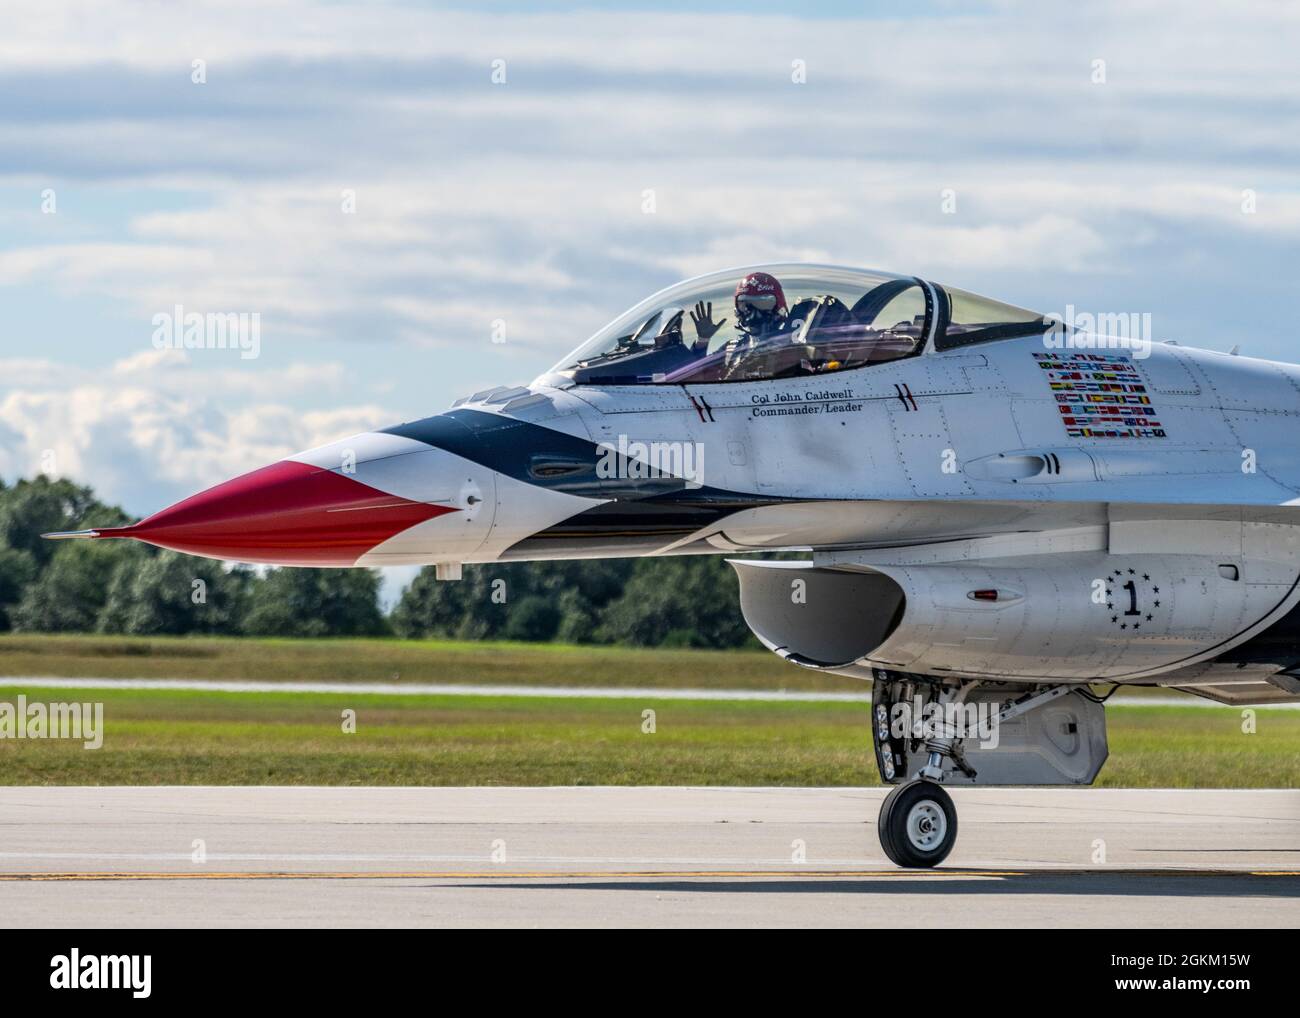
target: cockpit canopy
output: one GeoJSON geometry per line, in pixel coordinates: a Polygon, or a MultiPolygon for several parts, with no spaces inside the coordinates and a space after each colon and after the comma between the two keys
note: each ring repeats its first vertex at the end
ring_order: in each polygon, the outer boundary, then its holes
{"type": "Polygon", "coordinates": [[[919,354],[932,334],[938,349],[1045,331],[1049,323],[1042,315],[955,290],[925,284],[916,278],[838,267],[792,264],[725,270],[679,283],[648,298],[605,327],[548,374],[578,384],[611,385],[682,384],[756,381],[816,375],[888,362],[919,354]]]}

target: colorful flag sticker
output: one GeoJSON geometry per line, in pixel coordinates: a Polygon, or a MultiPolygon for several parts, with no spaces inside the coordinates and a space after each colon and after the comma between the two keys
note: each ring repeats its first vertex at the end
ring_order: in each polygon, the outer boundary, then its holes
{"type": "Polygon", "coordinates": [[[1085,353],[1036,353],[1032,355],[1044,371],[1069,437],[1084,438],[1167,438],[1138,369],[1127,356],[1085,353]]]}

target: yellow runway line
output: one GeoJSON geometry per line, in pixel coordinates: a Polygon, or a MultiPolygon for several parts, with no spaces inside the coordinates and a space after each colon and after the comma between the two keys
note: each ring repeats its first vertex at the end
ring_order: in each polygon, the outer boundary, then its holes
{"type": "Polygon", "coordinates": [[[808,879],[825,878],[935,877],[944,878],[962,877],[997,878],[1026,875],[1023,871],[953,870],[908,870],[794,871],[781,870],[753,871],[746,870],[628,871],[593,870],[589,871],[485,871],[387,871],[379,872],[351,871],[333,872],[329,871],[149,872],[50,872],[0,873],[0,882],[32,881],[175,880],[327,880],[472,879],[477,880],[558,879],[771,878],[775,877],[808,879]]]}
{"type": "Polygon", "coordinates": [[[119,872],[103,871],[65,872],[0,872],[0,882],[238,880],[512,880],[635,879],[639,880],[780,878],[810,880],[824,879],[933,878],[943,879],[966,878],[995,879],[1026,877],[1128,876],[1133,877],[1300,877],[1300,871],[1262,870],[1166,870],[1113,868],[1109,869],[968,870],[933,869],[929,870],[882,869],[878,870],[690,870],[466,871],[214,871],[210,872],[164,871],[119,872]]]}

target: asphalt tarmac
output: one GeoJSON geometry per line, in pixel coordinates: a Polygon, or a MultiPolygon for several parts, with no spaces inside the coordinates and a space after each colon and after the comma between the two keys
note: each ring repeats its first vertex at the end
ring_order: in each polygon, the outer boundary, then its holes
{"type": "Polygon", "coordinates": [[[883,789],[709,788],[572,788],[0,787],[0,923],[7,927],[252,926],[366,927],[461,926],[1100,927],[1294,927],[1300,923],[1300,791],[1041,789],[954,789],[960,831],[955,851],[938,871],[908,872],[888,864],[876,841],[875,820],[883,789]]]}

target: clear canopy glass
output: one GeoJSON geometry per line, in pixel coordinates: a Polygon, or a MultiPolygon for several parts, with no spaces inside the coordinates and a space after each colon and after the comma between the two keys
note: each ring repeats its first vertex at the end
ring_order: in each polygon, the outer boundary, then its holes
{"type": "Polygon", "coordinates": [[[596,334],[550,372],[581,384],[620,385],[738,382],[817,375],[894,360],[921,352],[930,314],[924,286],[915,278],[844,268],[791,264],[728,270],[693,279],[668,288],[643,301],[596,334]]]}
{"type": "Polygon", "coordinates": [[[917,278],[849,268],[803,264],[783,264],[726,270],[688,280],[654,294],[613,321],[547,374],[579,384],[624,385],[744,382],[817,375],[888,362],[919,354],[932,333],[939,351],[985,342],[1041,334],[1054,324],[1044,315],[953,288],[926,284],[917,278]]]}
{"type": "Polygon", "coordinates": [[[942,303],[940,310],[941,327],[936,339],[936,348],[942,350],[1000,339],[1007,339],[1041,334],[1053,325],[1053,321],[1042,314],[951,287],[937,287],[942,303]]]}

